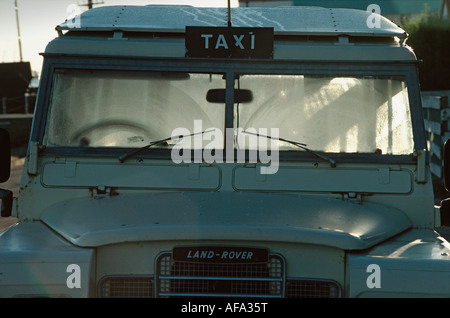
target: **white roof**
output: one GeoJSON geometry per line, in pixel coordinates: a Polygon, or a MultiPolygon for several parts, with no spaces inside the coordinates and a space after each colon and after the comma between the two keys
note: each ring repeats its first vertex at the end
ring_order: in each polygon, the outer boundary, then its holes
{"type": "MultiPolygon", "coordinates": [[[[371,12],[351,9],[334,9],[318,7],[308,7],[293,6],[289,7],[275,7],[269,8],[247,7],[231,8],[232,27],[274,27],[274,34],[299,35],[344,35],[406,38],[406,32],[386,18],[377,16],[381,25],[370,28],[376,21],[371,12]]],[[[204,8],[185,6],[162,6],[150,5],[148,6],[106,6],[94,8],[83,13],[78,20],[66,21],[57,27],[57,30],[74,30],[97,31],[115,30],[145,32],[177,32],[185,33],[185,26],[227,26],[227,8],[204,8]],[[79,25],[73,22],[78,21],[79,25]]]]}

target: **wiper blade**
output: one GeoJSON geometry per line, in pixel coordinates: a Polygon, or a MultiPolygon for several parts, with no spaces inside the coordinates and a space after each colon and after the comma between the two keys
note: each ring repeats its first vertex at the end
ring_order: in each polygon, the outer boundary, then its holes
{"type": "Polygon", "coordinates": [[[323,160],[329,162],[332,168],[336,167],[336,162],[335,160],[324,155],[318,153],[306,147],[307,145],[303,143],[298,142],[282,138],[277,138],[270,136],[245,131],[241,131],[244,133],[258,136],[274,140],[286,142],[296,146],[306,151],[323,160]]]}
{"type": "Polygon", "coordinates": [[[172,139],[177,139],[189,137],[200,134],[202,135],[209,132],[213,132],[214,130],[213,129],[191,134],[187,135],[183,135],[173,136],[163,139],[151,142],[147,145],[140,148],[134,150],[128,153],[126,153],[118,157],[119,162],[122,163],[127,159],[139,153],[152,147],[152,146],[166,142],[172,139]]]}

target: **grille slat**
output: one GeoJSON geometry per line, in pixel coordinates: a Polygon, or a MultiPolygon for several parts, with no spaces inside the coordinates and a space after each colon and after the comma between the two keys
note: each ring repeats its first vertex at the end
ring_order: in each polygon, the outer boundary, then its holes
{"type": "Polygon", "coordinates": [[[256,295],[246,294],[232,294],[234,295],[227,294],[201,293],[184,293],[186,294],[180,293],[159,293],[160,297],[173,297],[194,298],[199,297],[197,298],[203,297],[201,298],[220,297],[226,297],[247,298],[280,298],[283,296],[279,295],[277,296],[271,295],[262,295],[254,294],[256,295]]]}
{"type": "MultiPolygon", "coordinates": [[[[210,277],[200,276],[169,276],[161,275],[157,277],[160,279],[166,279],[193,280],[230,280],[230,277],[218,277],[214,276],[210,277]]],[[[238,277],[233,277],[232,280],[235,281],[268,281],[281,282],[284,280],[281,278],[272,278],[260,277],[256,278],[238,277]]]]}

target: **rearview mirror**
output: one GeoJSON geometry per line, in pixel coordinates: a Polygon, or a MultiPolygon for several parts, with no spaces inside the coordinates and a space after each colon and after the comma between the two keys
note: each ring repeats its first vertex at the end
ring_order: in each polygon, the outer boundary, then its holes
{"type": "MultiPolygon", "coordinates": [[[[213,103],[225,103],[226,101],[226,89],[212,89],[208,90],[206,98],[208,102],[213,103]]],[[[253,100],[253,96],[252,91],[245,89],[234,89],[234,103],[248,103],[252,101],[253,100]]]]}
{"type": "Polygon", "coordinates": [[[0,189],[0,216],[3,217],[10,217],[12,213],[13,199],[13,192],[9,190],[6,190],[0,189]]]}
{"type": "Polygon", "coordinates": [[[443,146],[442,154],[443,156],[443,162],[442,175],[445,189],[450,192],[450,139],[446,140],[443,146]]]}
{"type": "Polygon", "coordinates": [[[445,141],[443,148],[443,173],[442,173],[445,189],[450,192],[450,139],[445,141]]]}
{"type": "Polygon", "coordinates": [[[5,182],[9,179],[10,175],[11,163],[11,151],[10,136],[8,131],[4,129],[0,128],[0,183],[5,182]]]}

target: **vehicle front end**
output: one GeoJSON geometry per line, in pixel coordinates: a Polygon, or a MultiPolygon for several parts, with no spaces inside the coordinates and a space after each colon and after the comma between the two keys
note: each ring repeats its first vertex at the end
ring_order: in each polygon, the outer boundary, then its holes
{"type": "Polygon", "coordinates": [[[369,13],[344,9],[332,11],[339,25],[328,30],[322,23],[331,23],[328,8],[232,9],[233,27],[208,27],[227,10],[155,6],[137,7],[125,6],[98,8],[84,13],[77,28],[65,23],[58,27],[59,36],[47,46],[33,127],[19,194],[12,212],[20,221],[0,235],[0,296],[5,297],[243,297],[270,298],[325,297],[437,297],[450,295],[450,245],[433,230],[438,221],[435,213],[432,182],[428,163],[415,55],[404,43],[403,32],[383,18],[381,30],[368,30],[366,25],[348,29],[346,15],[365,21],[369,13]],[[265,16],[266,25],[251,25],[254,16],[265,16]],[[164,18],[170,15],[176,25],[170,31],[164,18]],[[299,15],[305,25],[297,29],[299,15]]]}

